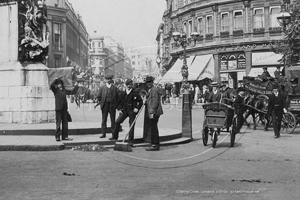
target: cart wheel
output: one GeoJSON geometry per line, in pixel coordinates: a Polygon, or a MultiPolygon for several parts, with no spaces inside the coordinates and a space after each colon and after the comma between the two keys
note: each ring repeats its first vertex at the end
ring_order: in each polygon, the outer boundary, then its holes
{"type": "Polygon", "coordinates": [[[218,141],[218,136],[217,131],[214,131],[212,136],[213,142],[212,143],[212,147],[215,148],[216,147],[217,139],[218,141]]]}
{"type": "Polygon", "coordinates": [[[237,126],[237,119],[238,118],[234,117],[232,127],[230,133],[230,146],[233,147],[235,142],[235,136],[237,132],[236,128],[237,126]]]}
{"type": "Polygon", "coordinates": [[[202,137],[203,145],[206,146],[207,146],[208,138],[208,128],[206,127],[204,127],[202,131],[202,137]]]}
{"type": "Polygon", "coordinates": [[[284,133],[289,134],[293,132],[295,130],[297,123],[295,116],[290,112],[286,112],[288,113],[284,113],[282,119],[281,129],[281,133],[284,133]]]}

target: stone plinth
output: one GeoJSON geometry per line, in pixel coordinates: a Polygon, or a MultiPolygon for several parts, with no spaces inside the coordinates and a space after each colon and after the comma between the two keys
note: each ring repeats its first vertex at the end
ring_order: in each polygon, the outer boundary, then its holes
{"type": "Polygon", "coordinates": [[[0,64],[0,123],[40,123],[53,122],[55,119],[55,113],[54,109],[55,103],[54,96],[48,85],[48,69],[43,63],[30,63],[21,65],[19,62],[8,62],[0,64]]]}

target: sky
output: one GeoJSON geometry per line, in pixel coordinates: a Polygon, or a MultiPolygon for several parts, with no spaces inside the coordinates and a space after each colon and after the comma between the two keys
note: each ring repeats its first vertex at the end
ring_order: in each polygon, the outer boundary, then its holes
{"type": "Polygon", "coordinates": [[[81,16],[89,34],[91,35],[96,29],[99,34],[106,36],[110,36],[117,42],[122,43],[126,47],[139,47],[157,45],[155,40],[158,27],[162,20],[163,13],[166,9],[166,0],[68,0],[72,5],[75,11],[78,11],[81,16]]]}

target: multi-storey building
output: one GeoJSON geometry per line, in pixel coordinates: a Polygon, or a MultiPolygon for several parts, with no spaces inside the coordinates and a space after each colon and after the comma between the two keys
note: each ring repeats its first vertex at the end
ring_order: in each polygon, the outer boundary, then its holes
{"type": "Polygon", "coordinates": [[[150,75],[154,77],[157,77],[159,73],[159,70],[157,66],[156,59],[157,47],[155,46],[148,46],[144,47],[134,48],[134,47],[126,49],[126,53],[131,59],[131,64],[134,69],[133,75],[137,80],[141,81],[144,76],[150,75]]]}
{"type": "MultiPolygon", "coordinates": [[[[263,72],[262,67],[269,66],[269,71],[272,76],[276,66],[283,66],[278,61],[282,55],[274,54],[271,49],[275,41],[282,40],[284,35],[281,27],[277,20],[277,17],[281,10],[281,5],[279,0],[268,0],[264,1],[256,0],[166,0],[167,8],[163,15],[163,24],[164,22],[162,41],[162,64],[167,70],[172,66],[174,62],[183,52],[182,47],[174,45],[174,41],[171,34],[176,31],[184,33],[188,36],[193,32],[198,32],[200,36],[195,44],[187,47],[186,52],[191,59],[205,55],[211,55],[214,63],[214,77],[215,81],[229,82],[230,86],[236,86],[236,83],[246,75],[255,76],[263,72]]],[[[192,63],[191,68],[204,68],[205,63],[193,62],[189,59],[187,64],[192,63]]],[[[177,62],[182,62],[182,60],[176,60],[175,66],[177,62]]]]}
{"type": "Polygon", "coordinates": [[[56,68],[69,66],[86,67],[88,64],[88,42],[89,36],[87,32],[81,16],[75,12],[71,4],[66,0],[47,0],[48,19],[47,24],[49,28],[51,34],[50,38],[49,53],[49,57],[46,65],[50,68],[56,68]]]}
{"type": "Polygon", "coordinates": [[[93,71],[93,73],[102,75],[103,76],[106,74],[114,74],[115,78],[132,78],[133,69],[131,67],[131,62],[129,58],[125,54],[124,49],[121,44],[118,43],[113,39],[109,36],[101,36],[96,31],[91,35],[90,42],[89,54],[90,58],[90,65],[93,71]]]}

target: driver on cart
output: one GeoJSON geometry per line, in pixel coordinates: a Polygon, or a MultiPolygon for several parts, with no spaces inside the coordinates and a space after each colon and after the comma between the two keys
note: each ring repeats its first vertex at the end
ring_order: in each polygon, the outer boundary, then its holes
{"type": "Polygon", "coordinates": [[[237,126],[236,128],[237,132],[235,133],[240,133],[240,129],[242,128],[244,121],[243,114],[245,110],[244,100],[245,94],[245,89],[242,87],[241,87],[237,89],[237,95],[234,99],[233,102],[234,112],[237,116],[237,126]]]}

